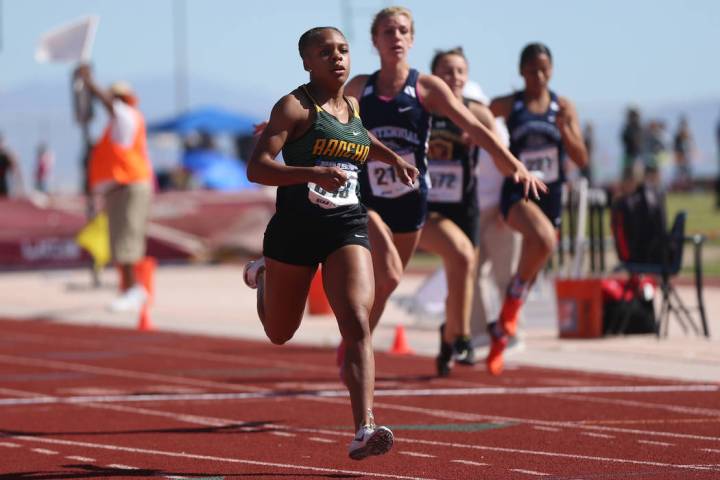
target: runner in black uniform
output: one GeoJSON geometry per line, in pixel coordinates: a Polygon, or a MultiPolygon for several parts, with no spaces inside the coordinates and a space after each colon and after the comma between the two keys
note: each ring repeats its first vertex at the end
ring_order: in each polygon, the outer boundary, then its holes
{"type": "MultiPolygon", "coordinates": [[[[438,374],[442,376],[449,374],[453,361],[473,366],[475,359],[470,334],[470,318],[476,259],[475,247],[477,231],[478,211],[475,176],[477,147],[468,144],[461,129],[447,117],[433,116],[428,155],[429,170],[432,186],[429,192],[429,215],[421,235],[420,248],[440,255],[443,260],[447,282],[446,321],[441,327],[440,351],[436,361],[438,374]]],[[[464,98],[462,93],[468,78],[468,64],[461,47],[449,50],[436,52],[431,64],[432,73],[445,81],[455,95],[488,130],[494,130],[494,119],[488,108],[477,102],[464,98]]]]}
{"type": "Polygon", "coordinates": [[[554,250],[557,236],[556,229],[560,225],[561,205],[561,187],[565,179],[565,161],[566,153],[581,168],[587,164],[587,155],[577,114],[574,105],[567,98],[559,97],[547,87],[552,74],[552,57],[549,49],[543,44],[533,43],[523,49],[520,60],[520,72],[525,82],[525,90],[494,99],[489,107],[496,116],[505,118],[509,130],[511,151],[526,164],[526,168],[545,181],[549,190],[548,195],[536,202],[524,202],[517,188],[507,178],[503,186],[500,207],[509,225],[523,236],[522,250],[517,272],[507,290],[498,322],[494,322],[488,326],[492,341],[487,361],[488,370],[495,375],[501,373],[503,366],[502,354],[509,336],[514,336],[517,326],[517,317],[527,289],[554,250]]]}
{"type": "Polygon", "coordinates": [[[411,189],[405,186],[381,167],[374,163],[371,153],[367,169],[368,175],[360,180],[364,194],[363,201],[369,208],[369,230],[372,247],[376,289],[375,301],[370,317],[371,329],[375,328],[390,296],[399,283],[402,274],[419,241],[427,210],[427,193],[429,182],[426,173],[426,141],[430,128],[429,113],[448,117],[468,134],[471,140],[486,149],[493,155],[504,174],[513,176],[534,196],[545,186],[530,175],[524,167],[462,103],[442,80],[432,75],[419,74],[408,66],[407,57],[414,40],[414,27],[411,12],[404,7],[390,7],[380,11],[375,17],[371,29],[373,43],[379,53],[382,67],[374,75],[357,75],[347,84],[346,93],[360,99],[363,124],[383,142],[417,167],[421,175],[411,189]]]}
{"type": "Polygon", "coordinates": [[[350,61],[347,41],[339,30],[331,27],[319,27],[308,31],[300,37],[299,48],[305,69],[310,72],[310,82],[285,96],[274,107],[270,119],[259,140],[248,165],[248,178],[254,182],[278,186],[276,212],[266,229],[262,259],[247,264],[244,274],[245,281],[251,288],[258,288],[258,313],[267,335],[274,344],[283,344],[293,336],[301,321],[310,285],[318,264],[322,263],[323,283],[348,350],[342,375],[349,391],[357,436],[350,443],[349,456],[354,459],[386,453],[392,446],[393,436],[388,428],[375,426],[372,414],[374,383],[374,364],[368,316],[373,300],[372,262],[369,250],[366,211],[358,198],[358,172],[370,155],[392,165],[397,176],[410,185],[415,180],[417,170],[405,162],[366,131],[359,118],[357,102],[343,95],[343,86],[349,74],[350,61]],[[285,165],[273,161],[282,148],[285,165]]]}

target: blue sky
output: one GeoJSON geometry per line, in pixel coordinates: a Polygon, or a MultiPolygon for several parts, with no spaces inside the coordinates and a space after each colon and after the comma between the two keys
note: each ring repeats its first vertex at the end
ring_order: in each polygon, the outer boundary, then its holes
{"type": "MultiPolygon", "coordinates": [[[[24,170],[30,170],[38,141],[48,140],[58,155],[56,186],[70,191],[78,185],[79,129],[71,122],[69,80],[72,65],[35,63],[34,52],[40,36],[56,27],[89,14],[100,16],[93,55],[98,79],[105,84],[121,78],[137,85],[142,107],[150,121],[172,114],[177,108],[173,78],[176,66],[173,36],[173,13],[184,6],[186,14],[187,68],[189,107],[215,103],[263,117],[276,99],[307,80],[295,46],[300,35],[310,27],[333,24],[346,32],[351,44],[353,74],[370,73],[380,66],[368,33],[373,15],[380,9],[395,3],[384,0],[107,0],[0,0],[1,17],[0,84],[0,129],[20,156],[24,170]]],[[[553,50],[555,69],[551,88],[575,101],[582,121],[593,121],[596,127],[598,175],[614,179],[619,168],[618,132],[626,104],[639,104],[647,118],[662,118],[673,132],[680,113],[687,113],[698,144],[697,171],[709,174],[718,170],[714,128],[720,114],[720,64],[715,51],[720,44],[720,0],[514,0],[509,2],[477,0],[411,0],[400,3],[414,11],[417,38],[409,59],[412,65],[425,72],[435,50],[463,46],[470,62],[470,77],[481,84],[489,96],[501,95],[523,86],[516,69],[521,48],[530,41],[543,41],[553,50]]],[[[173,152],[152,157],[156,166],[177,161],[173,152]]],[[[94,124],[96,134],[102,125],[102,114],[94,124]]]]}
{"type": "MultiPolygon", "coordinates": [[[[519,50],[528,42],[538,40],[548,43],[554,54],[556,66],[553,88],[581,103],[663,101],[720,95],[720,62],[711,60],[720,40],[720,2],[709,0],[626,0],[580,1],[566,0],[495,2],[467,0],[403,1],[415,14],[417,35],[411,58],[412,64],[425,71],[434,49],[463,45],[469,57],[472,75],[491,96],[521,86],[516,67],[519,50]]],[[[369,72],[379,65],[367,33],[373,13],[391,2],[367,0],[348,1],[240,0],[185,0],[187,15],[188,68],[191,78],[211,79],[221,85],[258,88],[278,96],[305,80],[295,48],[299,34],[311,26],[331,24],[352,33],[353,73],[369,72]],[[351,5],[352,21],[343,18],[343,5],[351,5]]],[[[93,55],[101,79],[125,78],[132,80],[170,75],[174,68],[172,13],[174,0],[2,0],[2,50],[0,54],[0,91],[12,89],[29,82],[65,78],[70,67],[62,65],[39,65],[32,58],[40,34],[69,20],[91,13],[101,16],[93,55]]]]}

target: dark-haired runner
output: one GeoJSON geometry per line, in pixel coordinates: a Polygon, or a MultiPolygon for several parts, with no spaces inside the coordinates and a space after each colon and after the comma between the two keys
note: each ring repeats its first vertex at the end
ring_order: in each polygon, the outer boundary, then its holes
{"type": "Polygon", "coordinates": [[[277,102],[248,164],[248,177],[253,182],[278,186],[276,212],[266,228],[262,259],[247,264],[244,274],[246,284],[258,290],[258,314],[268,337],[274,344],[282,344],[291,339],[301,322],[310,285],[318,264],[322,263],[323,283],[347,349],[342,376],[350,395],[356,435],[349,447],[349,457],[357,460],[389,451],[393,442],[392,432],[388,428],[375,425],[372,412],[374,385],[374,361],[368,317],[374,296],[372,264],[369,248],[367,213],[358,196],[358,172],[369,156],[386,162],[404,183],[413,184],[418,172],[367,132],[360,121],[357,102],[343,95],[343,88],[350,71],[349,46],[343,34],[333,27],[318,27],[310,30],[300,37],[299,48],[305,70],[310,74],[310,82],[294,90],[277,102]],[[285,165],[273,161],[282,149],[285,165]]]}
{"type": "Polygon", "coordinates": [[[565,177],[565,158],[567,154],[581,169],[587,162],[587,155],[575,106],[566,98],[558,96],[547,87],[552,74],[552,57],[549,49],[539,42],[526,45],[521,54],[519,69],[525,83],[525,90],[492,100],[490,109],[496,116],[505,118],[509,132],[511,152],[523,161],[528,170],[543,180],[548,185],[549,193],[536,202],[523,202],[523,191],[510,179],[506,179],[502,188],[500,208],[509,225],[523,236],[521,255],[517,271],[508,288],[498,321],[490,324],[488,328],[492,341],[487,361],[488,372],[495,375],[500,374],[503,368],[503,352],[509,337],[516,333],[518,314],[529,286],[554,250],[561,217],[561,190],[565,177]]]}

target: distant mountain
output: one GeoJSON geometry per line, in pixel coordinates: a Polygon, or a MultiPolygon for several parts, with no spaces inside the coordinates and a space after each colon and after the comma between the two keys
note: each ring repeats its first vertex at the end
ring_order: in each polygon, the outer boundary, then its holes
{"type": "MultiPolygon", "coordinates": [[[[39,141],[47,141],[55,153],[57,161],[51,186],[54,191],[77,192],[80,182],[79,170],[81,135],[73,120],[70,105],[70,84],[61,82],[53,83],[34,82],[18,88],[0,92],[0,129],[5,135],[6,141],[20,156],[27,185],[31,182],[35,151],[39,141]]],[[[676,129],[679,116],[686,113],[695,138],[698,156],[693,163],[698,176],[715,176],[718,169],[717,149],[714,134],[720,114],[720,98],[705,98],[645,105],[638,105],[645,119],[658,118],[666,122],[669,140],[676,129]]],[[[578,108],[582,123],[590,121],[594,124],[596,146],[594,168],[596,177],[601,181],[609,181],[617,178],[620,168],[620,148],[619,135],[624,119],[626,105],[617,103],[585,104],[579,103],[578,108]]],[[[199,78],[191,78],[189,92],[190,106],[217,105],[260,118],[267,118],[273,103],[280,94],[257,88],[241,87],[233,88],[199,78]]],[[[148,121],[159,120],[173,115],[175,111],[173,77],[134,80],[134,86],[140,98],[142,108],[148,121]]],[[[151,152],[155,166],[165,166],[176,163],[177,150],[157,147],[160,142],[151,141],[151,152]]],[[[104,124],[104,113],[96,108],[98,117],[93,124],[93,135],[98,136],[104,124]]]]}
{"type": "MultiPolygon", "coordinates": [[[[15,89],[0,92],[0,129],[4,134],[7,144],[17,153],[20,158],[26,185],[31,184],[35,150],[40,141],[47,141],[56,155],[56,164],[51,184],[52,191],[76,192],[80,184],[81,133],[73,118],[69,80],[67,84],[35,82],[15,89]]],[[[192,78],[189,84],[190,108],[205,105],[216,105],[263,119],[268,116],[273,103],[277,100],[277,95],[254,88],[243,88],[231,89],[210,81],[192,78]]],[[[174,79],[169,78],[141,79],[132,83],[140,99],[140,105],[148,122],[174,116],[174,79]]],[[[162,166],[175,161],[176,151],[156,148],[151,140],[151,154],[162,166]]],[[[92,135],[97,138],[105,123],[105,113],[96,105],[96,117],[92,126],[92,135]]]]}

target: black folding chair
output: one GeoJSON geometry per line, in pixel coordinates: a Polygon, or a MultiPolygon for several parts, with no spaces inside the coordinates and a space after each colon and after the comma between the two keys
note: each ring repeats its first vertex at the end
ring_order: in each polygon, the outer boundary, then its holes
{"type": "MultiPolygon", "coordinates": [[[[697,335],[703,334],[709,338],[709,332],[706,319],[702,291],[702,274],[701,251],[704,238],[698,235],[690,238],[685,237],[686,212],[682,211],[677,213],[671,228],[664,241],[663,258],[659,263],[642,263],[624,262],[620,264],[619,269],[625,270],[632,275],[651,275],[659,279],[662,296],[662,302],[660,312],[656,322],[656,334],[660,337],[666,337],[668,333],[668,326],[671,315],[676,319],[686,335],[691,329],[697,335]],[[695,251],[695,276],[698,304],[697,309],[700,315],[700,328],[674,287],[672,280],[680,271],[682,264],[684,245],[687,240],[693,241],[695,251]]],[[[624,331],[630,318],[624,318],[619,331],[624,331]]]]}

